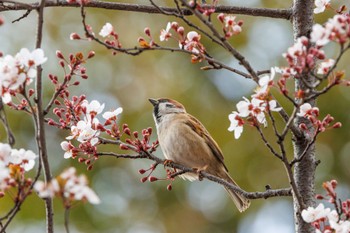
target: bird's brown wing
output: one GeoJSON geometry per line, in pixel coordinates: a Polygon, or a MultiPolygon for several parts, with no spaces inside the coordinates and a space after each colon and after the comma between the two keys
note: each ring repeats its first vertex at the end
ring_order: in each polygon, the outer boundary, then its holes
{"type": "Polygon", "coordinates": [[[185,124],[189,126],[192,130],[202,138],[203,138],[214,155],[218,161],[222,163],[226,170],[227,172],[228,170],[225,164],[224,163],[224,159],[223,154],[221,150],[218,145],[210,135],[209,133],[199,120],[198,120],[194,117],[190,115],[188,116],[190,116],[189,120],[186,120],[185,124]]]}

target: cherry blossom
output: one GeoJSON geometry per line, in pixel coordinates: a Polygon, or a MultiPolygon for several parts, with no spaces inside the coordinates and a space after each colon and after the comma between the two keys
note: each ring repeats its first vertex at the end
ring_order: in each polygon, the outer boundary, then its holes
{"type": "Polygon", "coordinates": [[[100,32],[99,31],[99,35],[103,37],[108,37],[106,36],[112,35],[112,34],[114,30],[113,26],[108,22],[102,27],[102,28],[100,32]]]}
{"type": "Polygon", "coordinates": [[[243,131],[243,127],[244,123],[243,119],[240,117],[238,113],[234,111],[233,113],[229,114],[230,125],[228,129],[230,132],[234,131],[234,135],[235,139],[238,139],[241,135],[243,131]]]}
{"type": "Polygon", "coordinates": [[[34,188],[38,193],[41,198],[53,197],[55,196],[63,198],[64,203],[67,207],[71,206],[73,201],[84,201],[86,200],[92,204],[100,204],[100,199],[92,189],[88,187],[88,181],[85,175],[81,175],[77,176],[75,167],[70,167],[64,171],[57,177],[53,179],[48,185],[43,182],[39,181],[35,184],[34,188]]]}
{"type": "Polygon", "coordinates": [[[330,3],[330,0],[315,0],[315,4],[316,8],[314,9],[314,13],[316,14],[324,12],[326,8],[330,3]]]}
{"type": "Polygon", "coordinates": [[[330,221],[330,225],[332,229],[334,229],[336,233],[349,233],[350,231],[350,221],[346,220],[347,221],[330,221]]]}
{"type": "Polygon", "coordinates": [[[304,103],[304,104],[300,106],[300,110],[297,114],[298,116],[303,117],[314,116],[318,116],[319,109],[317,107],[313,107],[308,103],[304,103]]]}
{"type": "Polygon", "coordinates": [[[168,39],[173,35],[170,32],[171,27],[172,29],[172,25],[169,21],[165,30],[163,29],[161,30],[160,37],[160,41],[168,41],[168,39]]]}
{"type": "Polygon", "coordinates": [[[43,50],[39,48],[34,50],[31,52],[26,48],[22,48],[19,53],[17,53],[15,57],[19,62],[21,64],[24,66],[29,68],[29,70],[27,72],[28,77],[32,78],[36,77],[36,66],[38,66],[46,62],[47,60],[48,59],[44,56],[44,52],[43,50]]]}
{"type": "Polygon", "coordinates": [[[309,223],[313,222],[322,218],[326,218],[331,212],[330,208],[325,208],[323,204],[321,202],[316,208],[312,207],[308,207],[306,210],[304,209],[301,214],[304,221],[309,223]]]}
{"type": "Polygon", "coordinates": [[[70,140],[74,138],[78,140],[79,142],[84,143],[90,141],[91,145],[95,145],[98,141],[97,135],[98,136],[100,132],[99,131],[92,128],[94,124],[98,123],[96,118],[94,118],[94,123],[88,122],[90,121],[84,121],[82,120],[78,122],[76,126],[72,126],[71,129],[72,135],[65,138],[68,140],[70,140]]]}
{"type": "Polygon", "coordinates": [[[336,62],[332,59],[329,59],[319,64],[319,66],[317,70],[317,74],[323,74],[321,75],[327,74],[329,70],[335,63],[336,62]]]}
{"type": "Polygon", "coordinates": [[[123,112],[123,109],[120,107],[115,110],[113,111],[108,111],[104,113],[102,114],[104,115],[102,115],[104,119],[109,120],[115,120],[117,116],[123,112]]]}
{"type": "Polygon", "coordinates": [[[73,150],[72,150],[74,147],[70,142],[64,141],[62,143],[61,141],[61,145],[60,143],[62,149],[65,151],[64,158],[67,159],[72,157],[73,155],[73,150]]]}
{"type": "Polygon", "coordinates": [[[15,56],[7,55],[3,57],[0,57],[0,87],[1,95],[3,102],[7,104],[11,102],[12,98],[11,95],[15,95],[18,90],[20,90],[23,85],[32,83],[32,79],[36,77],[36,67],[46,62],[47,60],[42,49],[36,49],[31,52],[27,49],[23,48],[15,56]]]}
{"type": "Polygon", "coordinates": [[[10,156],[5,160],[6,163],[11,164],[19,165],[24,168],[25,171],[29,171],[30,170],[34,167],[35,163],[35,159],[38,157],[35,153],[30,150],[18,149],[20,150],[14,149],[12,149],[11,152],[10,156]]]}
{"type": "Polygon", "coordinates": [[[318,24],[314,24],[316,25],[313,25],[312,31],[310,35],[310,40],[318,46],[323,46],[330,42],[329,41],[330,31],[325,29],[322,25],[318,24]]]}
{"type": "Polygon", "coordinates": [[[55,193],[57,193],[60,191],[60,187],[58,182],[57,179],[52,179],[50,183],[47,184],[43,181],[39,180],[35,183],[34,188],[37,192],[39,197],[42,198],[46,198],[51,197],[51,198],[55,196],[55,193]]]}
{"type": "Polygon", "coordinates": [[[10,173],[9,169],[6,165],[1,159],[0,161],[0,192],[4,191],[7,187],[8,186],[5,180],[9,178],[10,177],[10,173]]]}
{"type": "Polygon", "coordinates": [[[95,100],[92,100],[90,103],[86,100],[84,100],[81,105],[81,106],[86,108],[86,114],[90,114],[94,116],[101,113],[103,111],[105,104],[100,104],[99,101],[95,100]]]}
{"type": "Polygon", "coordinates": [[[194,31],[189,31],[186,37],[187,38],[185,42],[184,49],[192,52],[198,54],[203,51],[203,47],[201,45],[199,41],[201,37],[198,33],[194,31]]]}
{"type": "Polygon", "coordinates": [[[0,161],[4,161],[10,156],[11,152],[11,148],[9,144],[0,143],[0,161]]]}

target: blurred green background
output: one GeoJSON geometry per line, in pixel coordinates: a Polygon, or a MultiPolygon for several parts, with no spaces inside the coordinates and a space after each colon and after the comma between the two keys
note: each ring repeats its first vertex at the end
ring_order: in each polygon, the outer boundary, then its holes
{"type": "MultiPolygon", "coordinates": [[[[128,123],[133,131],[153,126],[152,107],[147,98],[168,97],[178,100],[186,106],[187,110],[204,124],[223,150],[228,170],[242,188],[248,191],[263,191],[267,183],[273,188],[284,188],[289,184],[282,164],[269,153],[255,129],[247,125],[240,140],[235,140],[232,133],[226,131],[229,125],[228,116],[235,108],[235,104],[244,96],[249,97],[255,85],[251,82],[226,71],[203,71],[199,69],[202,64],[192,64],[188,55],[165,52],[148,52],[136,57],[119,54],[114,56],[103,47],[88,41],[71,41],[68,36],[73,32],[83,35],[79,8],[47,8],[45,14],[43,48],[48,59],[44,66],[45,82],[45,102],[54,92],[47,76],[51,73],[63,77],[54,52],[59,49],[65,54],[95,50],[96,56],[86,64],[90,79],[71,89],[72,94],[86,94],[89,101],[95,99],[106,104],[105,111],[122,106],[124,110],[119,123],[128,123]]],[[[89,177],[92,187],[103,201],[100,205],[80,204],[71,210],[71,232],[141,233],[210,233],[294,232],[291,198],[277,198],[253,201],[251,207],[244,213],[240,214],[219,185],[205,181],[192,183],[178,179],[174,182],[172,192],[166,190],[167,182],[141,183],[138,169],[150,167],[150,161],[116,159],[104,157],[99,159],[92,171],[87,172],[85,166],[74,160],[64,160],[59,143],[70,133],[47,126],[48,148],[53,175],[58,175],[65,167],[74,166],[89,177]]],[[[342,128],[328,131],[319,136],[317,144],[317,157],[322,161],[317,170],[317,190],[322,193],[321,185],[324,180],[338,179],[341,198],[349,197],[350,161],[350,136],[349,132],[350,122],[350,90],[341,85],[317,101],[322,115],[331,114],[343,124],[342,128]]],[[[243,32],[231,40],[232,44],[248,59],[256,70],[265,70],[272,66],[285,65],[281,55],[293,42],[292,26],[288,21],[258,17],[236,16],[244,21],[243,32]]],[[[148,26],[157,42],[160,30],[165,27],[168,21],[179,21],[174,18],[151,14],[93,9],[87,9],[87,20],[97,34],[105,22],[110,22],[116,30],[124,47],[134,47],[139,36],[144,36],[143,29],[148,26]]],[[[25,12],[3,12],[5,24],[0,27],[0,52],[15,55],[23,47],[34,49],[37,14],[33,12],[26,18],[16,23],[10,23],[25,12]]],[[[35,195],[31,195],[7,232],[45,232],[45,212],[43,202],[35,195]]],[[[36,150],[31,118],[23,113],[9,110],[8,115],[17,140],[15,147],[36,150]]],[[[263,0],[232,0],[219,3],[240,6],[289,8],[293,1],[263,0]]],[[[225,52],[202,37],[202,41],[212,56],[238,69],[238,63],[225,52]]],[[[60,200],[55,200],[55,232],[63,232],[63,210],[60,200]]],[[[0,214],[6,213],[12,204],[8,196],[0,200],[0,214]]],[[[322,23],[333,14],[329,11],[315,17],[316,22],[322,23]]],[[[342,60],[340,68],[349,72],[348,53],[342,60]]],[[[337,53],[338,47],[330,44],[325,51],[331,56],[337,53]]],[[[289,112],[291,108],[276,91],[275,96],[289,112]]],[[[275,141],[270,127],[265,130],[270,140],[275,141]]],[[[290,141],[286,143],[288,154],[292,155],[292,146],[290,141]]],[[[118,2],[150,4],[145,0],[118,2]]],[[[163,169],[157,169],[156,175],[165,176],[163,169]]],[[[6,140],[3,129],[1,129],[1,142],[6,140]]],[[[177,46],[177,42],[169,41],[166,45],[177,46]]],[[[171,1],[158,1],[171,7],[171,1]]],[[[112,146],[105,149],[116,151],[112,146]]],[[[156,154],[162,156],[160,149],[156,154]]],[[[343,2],[337,1],[336,6],[343,2]]]]}

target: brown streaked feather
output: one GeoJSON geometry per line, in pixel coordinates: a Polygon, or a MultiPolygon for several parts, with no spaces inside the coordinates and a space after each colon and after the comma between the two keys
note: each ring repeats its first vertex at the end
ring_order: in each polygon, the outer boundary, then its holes
{"type": "Polygon", "coordinates": [[[210,135],[208,131],[206,129],[202,124],[201,122],[191,115],[188,114],[189,118],[190,119],[184,123],[189,126],[192,130],[202,138],[204,138],[208,146],[216,158],[224,167],[227,172],[228,170],[225,164],[224,163],[224,159],[223,154],[221,150],[215,141],[210,135]]]}

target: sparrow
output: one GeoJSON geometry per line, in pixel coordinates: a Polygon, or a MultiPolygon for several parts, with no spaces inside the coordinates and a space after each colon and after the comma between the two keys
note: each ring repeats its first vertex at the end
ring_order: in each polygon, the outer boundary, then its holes
{"type": "MultiPolygon", "coordinates": [[[[208,173],[221,178],[238,187],[235,181],[231,178],[225,165],[222,151],[201,122],[191,115],[187,113],[183,105],[175,100],[164,98],[158,99],[149,99],[154,108],[153,115],[157,131],[159,144],[166,159],[190,168],[194,168],[198,171],[204,171],[208,173]]],[[[224,187],[240,212],[245,210],[250,206],[250,201],[242,195],[224,187]]],[[[199,179],[199,175],[195,173],[186,173],[181,175],[181,178],[193,181],[199,179]]]]}

